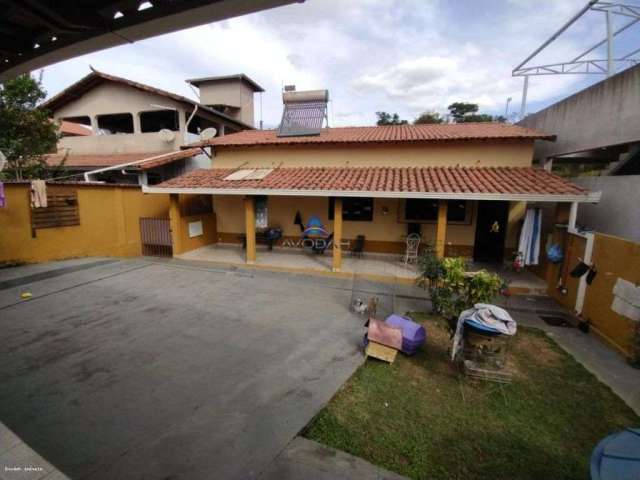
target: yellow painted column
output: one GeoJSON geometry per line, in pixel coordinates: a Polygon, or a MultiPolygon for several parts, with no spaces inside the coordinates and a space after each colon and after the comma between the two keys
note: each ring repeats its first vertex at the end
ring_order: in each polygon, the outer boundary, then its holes
{"type": "Polygon", "coordinates": [[[438,207],[438,214],[436,234],[436,254],[438,258],[443,258],[445,253],[446,236],[447,218],[447,210],[448,204],[446,200],[439,200],[438,207]]]}
{"type": "Polygon", "coordinates": [[[255,209],[254,198],[250,196],[244,197],[245,223],[246,247],[246,264],[254,264],[256,260],[256,244],[255,221],[255,209]]]}
{"type": "Polygon", "coordinates": [[[333,272],[340,272],[342,260],[342,250],[341,246],[342,234],[342,198],[336,198],[334,202],[334,216],[333,259],[333,272]]]}
{"type": "Polygon", "coordinates": [[[170,218],[170,226],[173,256],[177,255],[183,252],[182,247],[181,217],[179,199],[179,194],[170,194],[169,216],[170,218]]]}

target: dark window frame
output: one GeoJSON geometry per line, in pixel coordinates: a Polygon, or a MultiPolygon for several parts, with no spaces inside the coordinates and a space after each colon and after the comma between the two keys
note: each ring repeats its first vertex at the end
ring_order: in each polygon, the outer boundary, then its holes
{"type": "MultiPolygon", "coordinates": [[[[373,221],[375,202],[373,197],[342,197],[343,204],[342,221],[373,221]]],[[[329,197],[328,202],[328,220],[334,220],[335,197],[329,197]]]]}
{"type": "MultiPolygon", "coordinates": [[[[437,224],[438,199],[407,199],[401,202],[399,213],[399,221],[404,223],[437,224]],[[418,202],[427,202],[431,204],[429,214],[423,218],[411,217],[407,215],[407,211],[410,201],[414,205],[408,208],[419,209],[418,202]]],[[[448,200],[447,217],[447,224],[458,225],[471,225],[473,221],[474,202],[466,200],[448,200]],[[464,203],[464,218],[454,215],[457,213],[456,206],[464,203]]]]}
{"type": "Polygon", "coordinates": [[[163,129],[167,129],[176,132],[180,132],[180,118],[178,110],[168,109],[158,109],[154,110],[139,111],[138,115],[140,123],[140,129],[141,133],[155,133],[163,129]],[[158,129],[154,129],[146,128],[144,124],[150,120],[142,117],[144,116],[158,116],[162,114],[168,114],[166,113],[173,114],[173,127],[162,127],[158,129]]]}
{"type": "Polygon", "coordinates": [[[75,115],[77,116],[63,117],[59,119],[62,121],[91,127],[91,117],[88,115],[75,115]],[[85,121],[81,121],[79,120],[83,120],[86,119],[86,124],[85,121]]]}
{"type": "Polygon", "coordinates": [[[120,113],[101,114],[96,116],[97,125],[99,130],[108,130],[112,133],[109,134],[131,134],[135,133],[135,126],[133,114],[129,112],[122,112],[120,113]],[[122,131],[120,130],[116,131],[101,124],[105,117],[119,117],[129,116],[131,124],[131,131],[122,131]]]}

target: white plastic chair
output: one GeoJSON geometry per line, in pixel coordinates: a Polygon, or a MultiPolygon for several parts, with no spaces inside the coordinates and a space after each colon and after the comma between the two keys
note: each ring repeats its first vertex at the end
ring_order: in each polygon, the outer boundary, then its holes
{"type": "Polygon", "coordinates": [[[406,249],[404,259],[404,264],[406,265],[410,263],[417,263],[419,248],[420,243],[421,239],[420,235],[416,233],[411,233],[406,238],[406,249]]]}

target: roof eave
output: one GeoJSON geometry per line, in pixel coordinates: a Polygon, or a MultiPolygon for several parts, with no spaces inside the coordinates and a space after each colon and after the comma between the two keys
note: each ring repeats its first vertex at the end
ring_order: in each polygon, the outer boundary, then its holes
{"type": "Polygon", "coordinates": [[[536,140],[555,141],[557,135],[549,135],[545,136],[517,137],[464,138],[428,139],[422,139],[400,140],[396,139],[390,140],[335,140],[313,141],[312,137],[307,141],[298,141],[288,142],[268,141],[257,143],[244,142],[238,143],[216,143],[216,141],[208,142],[197,142],[190,144],[183,145],[179,148],[190,148],[199,147],[204,148],[211,147],[216,149],[233,148],[276,147],[289,147],[315,145],[320,146],[353,145],[391,145],[395,144],[410,145],[416,145],[440,143],[449,143],[458,142],[469,143],[478,142],[505,141],[532,142],[536,140]]]}
{"type": "Polygon", "coordinates": [[[362,197],[385,198],[424,199],[471,200],[492,200],[538,202],[563,202],[596,203],[600,202],[601,192],[589,192],[582,194],[528,194],[506,193],[479,193],[457,192],[412,192],[398,191],[394,192],[382,191],[361,191],[278,189],[216,188],[194,187],[190,188],[182,187],[154,187],[144,186],[142,192],[156,194],[173,194],[234,195],[255,195],[288,196],[323,197],[362,197]]]}

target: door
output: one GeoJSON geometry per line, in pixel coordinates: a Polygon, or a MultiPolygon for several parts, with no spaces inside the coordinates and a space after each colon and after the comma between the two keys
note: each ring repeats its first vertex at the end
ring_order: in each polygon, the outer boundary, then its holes
{"type": "Polygon", "coordinates": [[[504,254],[504,248],[506,233],[508,214],[509,202],[503,201],[478,201],[478,210],[474,249],[474,261],[481,262],[502,262],[504,254]]]}
{"type": "Polygon", "coordinates": [[[173,252],[172,247],[172,242],[170,226],[170,220],[167,218],[140,218],[140,228],[142,248],[142,254],[145,256],[153,256],[172,257],[173,252]]]}

